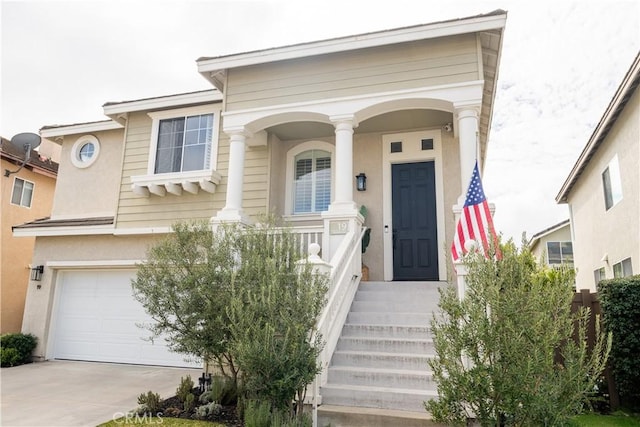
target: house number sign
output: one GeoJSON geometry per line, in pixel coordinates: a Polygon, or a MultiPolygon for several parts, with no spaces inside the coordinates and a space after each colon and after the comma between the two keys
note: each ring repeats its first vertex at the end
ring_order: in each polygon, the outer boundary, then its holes
{"type": "Polygon", "coordinates": [[[329,229],[330,235],[337,235],[346,234],[349,230],[349,221],[347,220],[343,220],[339,221],[330,221],[330,225],[329,229]]]}

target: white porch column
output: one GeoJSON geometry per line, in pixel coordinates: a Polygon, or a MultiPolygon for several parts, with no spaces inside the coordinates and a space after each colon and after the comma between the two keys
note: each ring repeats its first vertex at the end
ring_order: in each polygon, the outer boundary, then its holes
{"type": "Polygon", "coordinates": [[[322,250],[324,261],[330,261],[345,237],[352,231],[358,232],[364,222],[364,218],[360,214],[357,206],[353,199],[353,190],[355,183],[355,177],[353,171],[353,129],[358,125],[353,115],[331,116],[332,121],[335,125],[336,144],[335,157],[335,181],[332,187],[335,192],[333,199],[327,211],[321,214],[324,221],[324,226],[322,250]]]}
{"type": "Polygon", "coordinates": [[[244,166],[246,143],[247,136],[243,130],[241,131],[226,132],[230,134],[230,141],[229,164],[227,180],[226,200],[225,207],[213,218],[214,222],[246,222],[242,210],[244,166]]]}
{"type": "Polygon", "coordinates": [[[335,196],[333,201],[329,207],[329,212],[351,214],[358,209],[353,199],[353,190],[355,179],[353,172],[353,130],[357,123],[355,123],[354,117],[351,115],[344,117],[333,117],[331,118],[335,125],[336,144],[335,167],[335,196]]]}
{"type": "Polygon", "coordinates": [[[457,116],[457,126],[459,142],[461,174],[461,194],[458,199],[458,205],[463,206],[465,198],[478,152],[479,120],[479,107],[471,106],[466,106],[456,110],[457,116]]]}

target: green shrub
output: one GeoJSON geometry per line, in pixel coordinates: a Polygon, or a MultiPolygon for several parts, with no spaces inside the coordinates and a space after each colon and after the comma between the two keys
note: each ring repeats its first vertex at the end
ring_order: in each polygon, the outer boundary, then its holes
{"type": "Polygon", "coordinates": [[[187,398],[192,392],[194,387],[194,383],[190,375],[185,376],[187,377],[181,377],[181,381],[180,384],[176,390],[176,396],[180,401],[181,403],[185,403],[187,398]]]}
{"type": "Polygon", "coordinates": [[[585,346],[587,311],[571,314],[574,277],[570,269],[545,269],[538,266],[526,245],[519,251],[511,241],[502,246],[502,260],[487,259],[478,254],[465,256],[467,290],[461,302],[454,287],[441,288],[439,306],[442,313],[432,319],[432,328],[436,357],[429,360],[434,379],[438,384],[438,400],[432,399],[425,405],[435,421],[449,425],[467,425],[468,418],[476,418],[481,426],[564,426],[570,418],[583,410],[604,367],[611,342],[596,328],[597,339],[591,354],[585,346]],[[563,358],[562,364],[555,361],[557,351],[563,358]],[[571,339],[575,331],[577,340],[571,339]]]}
{"type": "Polygon", "coordinates": [[[148,412],[154,414],[161,410],[161,401],[160,397],[158,393],[153,393],[151,390],[146,393],[142,393],[138,398],[138,404],[141,405],[143,412],[148,412]]]}
{"type": "Polygon", "coordinates": [[[184,411],[186,412],[190,412],[195,406],[195,395],[192,393],[188,393],[185,398],[184,401],[184,411]]]}
{"type": "Polygon", "coordinates": [[[31,362],[31,355],[37,344],[37,337],[31,334],[15,333],[2,335],[0,338],[0,346],[3,350],[8,349],[15,349],[18,355],[17,360],[13,352],[9,352],[7,356],[7,360],[12,360],[13,364],[5,364],[5,355],[2,359],[2,366],[14,366],[31,362]]]}
{"type": "Polygon", "coordinates": [[[272,410],[270,402],[265,401],[249,400],[244,411],[244,419],[245,427],[312,427],[312,418],[307,414],[294,415],[289,411],[276,409],[272,410]]]}
{"type": "Polygon", "coordinates": [[[219,415],[222,410],[222,405],[216,402],[210,402],[210,403],[200,406],[196,408],[196,413],[197,417],[201,418],[205,418],[212,415],[219,415]]]}
{"type": "Polygon", "coordinates": [[[613,279],[600,282],[598,289],[603,315],[604,328],[613,334],[613,339],[610,360],[613,373],[622,405],[635,409],[640,408],[640,358],[640,330],[638,326],[640,322],[640,275],[630,277],[613,279]]]}
{"type": "Polygon", "coordinates": [[[10,367],[19,365],[21,359],[20,354],[17,349],[13,348],[5,348],[0,348],[1,360],[1,367],[10,367]]]}
{"type": "Polygon", "coordinates": [[[246,405],[244,411],[244,421],[245,427],[271,427],[271,406],[269,402],[263,401],[249,400],[246,405]]]}
{"type": "Polygon", "coordinates": [[[213,376],[210,390],[205,392],[200,395],[200,402],[202,403],[217,402],[222,405],[228,406],[237,404],[238,398],[238,392],[234,381],[230,378],[222,376],[213,376]]]}

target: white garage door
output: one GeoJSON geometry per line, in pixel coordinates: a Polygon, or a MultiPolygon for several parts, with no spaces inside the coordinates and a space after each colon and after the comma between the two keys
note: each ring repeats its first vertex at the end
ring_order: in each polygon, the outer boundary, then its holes
{"type": "Polygon", "coordinates": [[[187,367],[201,367],[201,363],[185,361],[183,355],[169,351],[163,338],[149,342],[150,332],[138,325],[153,322],[140,304],[132,296],[131,281],[136,272],[116,270],[117,271],[69,271],[60,273],[54,327],[53,358],[62,359],[187,367]]]}

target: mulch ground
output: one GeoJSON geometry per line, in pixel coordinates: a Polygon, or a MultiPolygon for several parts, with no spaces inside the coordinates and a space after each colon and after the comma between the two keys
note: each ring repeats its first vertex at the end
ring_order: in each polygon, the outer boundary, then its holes
{"type": "MultiPolygon", "coordinates": [[[[206,420],[223,424],[228,427],[243,427],[244,425],[243,421],[237,416],[236,406],[223,406],[219,415],[211,415],[204,418],[196,416],[195,409],[187,412],[183,410],[184,404],[175,396],[162,400],[161,406],[163,417],[206,420]],[[176,413],[175,408],[182,410],[176,413]]],[[[199,403],[200,392],[198,388],[194,388],[192,392],[196,397],[195,401],[199,403]]]]}

